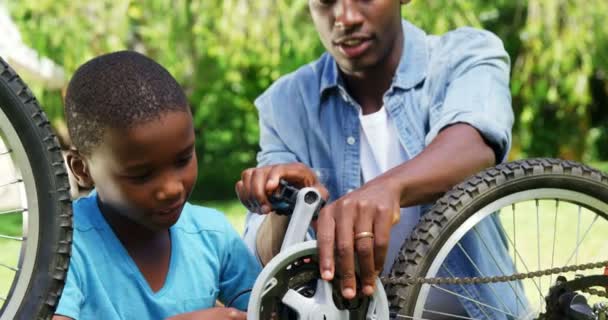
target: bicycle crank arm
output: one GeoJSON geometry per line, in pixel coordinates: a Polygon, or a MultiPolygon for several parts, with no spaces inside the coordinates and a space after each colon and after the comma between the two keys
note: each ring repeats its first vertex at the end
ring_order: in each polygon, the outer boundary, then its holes
{"type": "Polygon", "coordinates": [[[317,241],[307,241],[295,244],[283,250],[268,263],[258,277],[253,287],[248,307],[247,320],[283,319],[314,320],[389,320],[389,308],[386,294],[380,280],[376,280],[376,290],[370,298],[359,296],[349,301],[342,301],[338,288],[334,289],[334,284],[320,278],[319,274],[317,241]]]}

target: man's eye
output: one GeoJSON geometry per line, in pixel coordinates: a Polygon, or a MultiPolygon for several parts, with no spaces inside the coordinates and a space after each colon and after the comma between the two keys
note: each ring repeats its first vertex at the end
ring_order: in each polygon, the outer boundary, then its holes
{"type": "Polygon", "coordinates": [[[327,5],[325,6],[333,4],[337,1],[335,0],[317,0],[318,3],[322,5],[327,5]]]}

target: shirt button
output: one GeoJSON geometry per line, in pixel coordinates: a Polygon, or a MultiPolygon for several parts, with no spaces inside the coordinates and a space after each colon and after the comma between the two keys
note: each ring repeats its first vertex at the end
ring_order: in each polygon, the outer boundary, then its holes
{"type": "Polygon", "coordinates": [[[354,137],[350,136],[347,138],[347,142],[349,145],[353,145],[356,141],[354,137]]]}

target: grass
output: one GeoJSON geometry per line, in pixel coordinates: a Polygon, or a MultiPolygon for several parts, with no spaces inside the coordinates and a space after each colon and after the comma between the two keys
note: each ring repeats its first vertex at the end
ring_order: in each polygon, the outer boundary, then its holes
{"type": "Polygon", "coordinates": [[[216,209],[224,213],[230,222],[239,234],[242,234],[244,229],[246,209],[238,200],[227,200],[223,201],[215,201],[201,202],[197,204],[216,209]]]}

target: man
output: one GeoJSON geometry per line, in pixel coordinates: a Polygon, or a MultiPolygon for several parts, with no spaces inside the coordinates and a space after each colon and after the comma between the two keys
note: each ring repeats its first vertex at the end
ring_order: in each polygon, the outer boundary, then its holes
{"type": "MultiPolygon", "coordinates": [[[[363,294],[371,295],[374,290],[374,279],[381,272],[388,273],[400,248],[423,212],[421,205],[431,203],[451,187],[468,176],[505,159],[510,146],[513,119],[509,87],[509,58],[498,38],[485,31],[462,28],[439,37],[430,36],[400,17],[400,8],[408,0],[309,0],[309,7],[316,28],[327,51],[317,60],[280,79],[256,100],[260,121],[260,150],[257,168],[245,170],[236,186],[238,196],[251,212],[246,221],[245,241],[265,264],[278,250],[288,220],[271,212],[266,196],[276,189],[280,178],[300,186],[316,186],[329,196],[329,203],[321,212],[316,225],[321,276],[328,281],[339,274],[342,293],[346,299],[356,295],[355,255],[358,259],[363,294]]],[[[484,316],[476,304],[450,297],[443,300],[452,314],[484,316]]]]}

